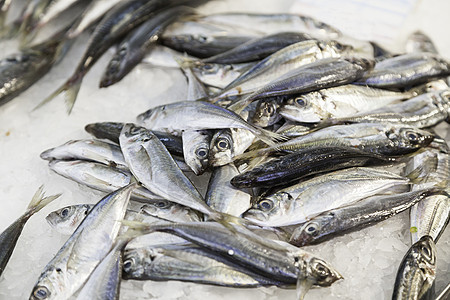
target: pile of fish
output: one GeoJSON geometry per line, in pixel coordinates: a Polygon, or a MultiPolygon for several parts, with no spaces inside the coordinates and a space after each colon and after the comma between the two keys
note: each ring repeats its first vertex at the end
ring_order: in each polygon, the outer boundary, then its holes
{"type": "MultiPolygon", "coordinates": [[[[206,2],[197,0],[67,1],[30,0],[17,20],[3,28],[6,36],[20,35],[24,48],[21,53],[7,58],[2,63],[0,104],[8,102],[34,83],[60,59],[80,34],[90,27],[94,28],[88,46],[73,75],[41,104],[64,92],[71,112],[85,74],[111,46],[118,43],[117,50],[100,82],[100,87],[107,87],[119,81],[139,63],[181,68],[189,83],[188,99],[154,107],[138,115],[135,122],[107,122],[87,124],[85,129],[94,138],[71,141],[43,152],[41,156],[57,174],[108,194],[94,205],[84,204],[64,207],[48,215],[46,220],[55,230],[71,236],[53,259],[45,266],[31,293],[30,299],[119,299],[120,280],[177,280],[232,287],[274,286],[297,289],[297,298],[301,300],[312,286],[327,287],[344,277],[326,259],[301,249],[375,224],[406,210],[410,210],[411,247],[399,265],[391,299],[435,299],[436,259],[435,246],[450,220],[450,156],[447,141],[434,131],[435,126],[450,119],[450,88],[446,79],[450,74],[450,64],[438,54],[431,40],[418,31],[410,37],[404,54],[393,54],[373,43],[352,39],[331,26],[306,16],[229,13],[200,16],[192,7],[206,2]],[[43,43],[27,46],[42,26],[66,9],[74,9],[73,22],[43,43]],[[208,182],[198,175],[210,174],[208,182]]],[[[59,196],[44,198],[40,189],[26,213],[0,236],[6,254],[0,262],[0,272],[4,269],[26,220],[35,212],[59,196]]],[[[0,1],[0,12],[7,12],[11,1],[0,1]]]]}

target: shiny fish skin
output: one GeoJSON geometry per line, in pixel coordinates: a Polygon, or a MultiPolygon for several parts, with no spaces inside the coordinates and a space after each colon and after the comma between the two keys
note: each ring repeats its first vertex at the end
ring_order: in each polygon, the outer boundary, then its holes
{"type": "Polygon", "coordinates": [[[287,285],[273,279],[265,278],[249,271],[248,270],[230,262],[219,256],[197,246],[189,245],[167,245],[161,246],[140,248],[126,251],[124,258],[124,278],[138,280],[176,280],[196,282],[223,286],[240,287],[253,287],[269,285],[287,285]]]}
{"type": "Polygon", "coordinates": [[[317,147],[298,151],[260,165],[235,177],[231,181],[232,185],[239,188],[246,187],[255,187],[270,186],[284,184],[312,175],[320,173],[328,172],[345,168],[362,166],[370,164],[379,164],[386,163],[392,160],[387,157],[371,153],[367,153],[357,149],[338,147],[317,147]]]}
{"type": "Polygon", "coordinates": [[[54,257],[47,265],[42,272],[33,289],[29,300],[58,299],[67,299],[81,287],[95,268],[108,253],[119,231],[120,225],[126,210],[132,190],[136,187],[136,184],[131,184],[108,195],[98,202],[71,236],[54,257]]]}
{"type": "Polygon", "coordinates": [[[416,300],[420,299],[431,290],[435,280],[436,262],[436,251],[435,244],[430,236],[424,236],[417,242],[413,244],[403,258],[398,270],[393,291],[392,300],[416,300]]]}
{"type": "Polygon", "coordinates": [[[67,206],[52,212],[47,215],[46,219],[50,226],[56,230],[60,233],[66,235],[71,235],[90,211],[94,205],[92,204],[81,204],[77,205],[73,205],[67,206]]]}
{"type": "Polygon", "coordinates": [[[214,170],[209,181],[207,192],[205,197],[206,203],[214,209],[237,217],[241,216],[250,206],[251,195],[250,190],[242,189],[237,189],[230,184],[230,179],[239,174],[239,172],[234,164],[230,163],[214,170]]]}
{"type": "Polygon", "coordinates": [[[353,204],[325,212],[313,218],[306,223],[300,224],[293,232],[289,242],[299,247],[311,244],[316,244],[343,234],[369,226],[393,216],[430,197],[440,194],[448,198],[448,193],[431,189],[427,190],[417,191],[393,195],[377,195],[363,199],[353,204]]]}
{"type": "Polygon", "coordinates": [[[382,88],[408,88],[429,81],[434,78],[443,77],[450,74],[450,65],[445,59],[436,54],[430,53],[410,53],[386,59],[376,64],[372,71],[367,72],[360,80],[354,83],[356,84],[365,85],[382,88]]]}
{"type": "Polygon", "coordinates": [[[228,85],[235,80],[255,64],[253,63],[232,64],[224,65],[220,64],[202,63],[196,63],[192,67],[194,74],[196,74],[199,80],[206,85],[222,89],[228,85]]]}
{"type": "Polygon", "coordinates": [[[128,170],[128,167],[120,149],[117,145],[110,144],[105,142],[94,140],[72,140],[60,146],[49,149],[41,153],[40,157],[45,160],[85,160],[97,162],[117,168],[121,169],[128,170]]]}
{"type": "Polygon", "coordinates": [[[392,188],[404,190],[408,190],[410,182],[408,178],[385,171],[365,167],[361,168],[351,168],[329,173],[306,180],[268,195],[262,196],[255,204],[255,205],[244,214],[244,218],[263,226],[287,226],[302,223],[326,211],[344,206],[355,202],[372,195],[388,191],[392,188]]]}
{"type": "Polygon", "coordinates": [[[254,39],[227,51],[208,58],[203,59],[202,62],[209,63],[231,64],[242,63],[260,60],[292,44],[302,41],[313,39],[308,35],[303,33],[289,32],[282,32],[260,38],[254,39]]]}
{"type": "Polygon", "coordinates": [[[186,130],[182,132],[182,135],[184,159],[186,163],[192,170],[196,175],[201,175],[208,168],[209,164],[209,155],[210,147],[209,147],[212,136],[211,133],[206,130],[186,130]]]}
{"type": "Polygon", "coordinates": [[[44,197],[43,189],[42,185],[36,192],[33,197],[25,213],[4,230],[0,235],[0,276],[1,276],[6,267],[8,262],[10,258],[13,253],[14,249],[19,238],[26,223],[30,217],[39,211],[49,203],[58,198],[61,194],[56,195],[47,197],[44,197]]]}

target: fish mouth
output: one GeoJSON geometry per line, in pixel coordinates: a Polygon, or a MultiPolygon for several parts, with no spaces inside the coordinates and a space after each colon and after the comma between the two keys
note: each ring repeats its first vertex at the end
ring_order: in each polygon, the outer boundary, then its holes
{"type": "Polygon", "coordinates": [[[53,212],[51,213],[46,216],[46,220],[50,225],[54,227],[54,226],[58,225],[57,224],[54,217],[56,214],[53,212]]]}
{"type": "Polygon", "coordinates": [[[243,213],[242,216],[243,218],[256,223],[256,224],[267,221],[268,220],[268,216],[265,213],[258,210],[252,209],[250,209],[243,213]]]}
{"type": "Polygon", "coordinates": [[[314,113],[306,112],[301,112],[296,108],[292,106],[286,105],[279,110],[279,114],[283,117],[287,119],[299,122],[310,123],[317,123],[321,121],[321,118],[314,113]]]}

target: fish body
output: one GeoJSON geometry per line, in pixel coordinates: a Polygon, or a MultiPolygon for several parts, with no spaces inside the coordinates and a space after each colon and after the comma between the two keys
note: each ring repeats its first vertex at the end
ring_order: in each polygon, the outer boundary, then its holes
{"type": "Polygon", "coordinates": [[[120,226],[128,204],[132,190],[136,187],[136,184],[131,184],[108,195],[98,202],[55,256],[46,266],[37,281],[30,296],[31,300],[54,299],[67,299],[80,288],[101,261],[109,252],[119,232],[120,226]]]}
{"type": "Polygon", "coordinates": [[[393,187],[404,190],[409,188],[409,179],[386,171],[362,167],[364,168],[351,168],[333,172],[304,181],[260,198],[254,206],[244,214],[244,218],[263,226],[287,226],[302,223],[325,211],[342,207],[358,201],[365,198],[388,190],[393,187]]]}
{"type": "Polygon", "coordinates": [[[423,296],[431,290],[435,279],[436,263],[436,247],[432,238],[428,236],[424,236],[420,240],[413,244],[403,258],[398,270],[394,286],[392,298],[394,300],[405,299],[423,299],[423,296]]]}

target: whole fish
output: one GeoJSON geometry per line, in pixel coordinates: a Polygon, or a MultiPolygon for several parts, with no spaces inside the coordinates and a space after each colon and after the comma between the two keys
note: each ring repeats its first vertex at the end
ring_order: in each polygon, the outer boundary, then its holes
{"type": "Polygon", "coordinates": [[[119,299],[120,291],[120,284],[122,276],[122,270],[123,266],[122,257],[122,252],[129,240],[124,239],[116,241],[115,245],[97,266],[81,289],[76,299],[81,300],[90,299],[94,300],[115,299],[119,299]]]}
{"type": "Polygon", "coordinates": [[[230,180],[240,173],[234,164],[231,163],[215,169],[210,178],[207,191],[205,198],[207,204],[215,210],[239,217],[250,207],[251,194],[249,190],[243,189],[237,189],[230,184],[230,180]]]}
{"type": "Polygon", "coordinates": [[[409,188],[410,179],[392,173],[371,168],[349,168],[309,179],[262,197],[256,202],[254,206],[245,213],[243,217],[253,222],[262,226],[287,226],[302,223],[326,211],[344,206],[370,196],[388,191],[392,188],[404,190],[409,188]]]}
{"type": "Polygon", "coordinates": [[[234,157],[241,154],[252,144],[255,139],[255,135],[248,131],[249,130],[232,128],[233,129],[224,129],[217,131],[211,140],[209,155],[209,159],[210,165],[216,167],[225,165],[233,162],[234,157]]]}
{"type": "Polygon", "coordinates": [[[187,164],[192,170],[196,175],[200,175],[208,168],[209,164],[209,155],[210,149],[211,133],[206,130],[187,130],[182,132],[183,147],[184,159],[187,164]]]}
{"type": "Polygon", "coordinates": [[[436,274],[436,251],[435,244],[432,238],[428,236],[424,236],[420,240],[413,244],[403,258],[398,270],[394,286],[392,298],[394,300],[405,299],[423,299],[432,289],[436,274]]]}
{"type": "Polygon", "coordinates": [[[230,109],[239,112],[253,101],[257,99],[290,94],[304,93],[322,89],[351,83],[363,76],[364,72],[372,68],[373,62],[366,59],[350,58],[352,59],[334,58],[325,58],[292,70],[278,78],[271,81],[244,98],[229,106],[230,109]]]}
{"type": "Polygon", "coordinates": [[[242,63],[260,60],[292,44],[302,41],[313,39],[308,35],[303,33],[291,32],[282,32],[259,38],[253,39],[243,44],[222,53],[203,59],[202,62],[209,63],[229,64],[242,63]]]}
{"type": "Polygon", "coordinates": [[[404,126],[411,126],[419,128],[429,127],[437,124],[440,122],[448,119],[450,108],[450,89],[440,91],[436,91],[423,94],[399,103],[390,105],[373,111],[359,114],[352,117],[336,119],[330,119],[332,123],[336,121],[351,122],[372,122],[397,124],[401,124],[404,126]]]}
{"type": "Polygon", "coordinates": [[[45,160],[85,160],[97,162],[117,168],[127,170],[128,168],[119,146],[96,140],[72,140],[58,147],[49,149],[41,153],[40,157],[45,160]]]}
{"type": "Polygon", "coordinates": [[[383,108],[391,104],[400,102],[402,100],[416,96],[416,92],[397,92],[373,88],[367,86],[347,85],[336,87],[316,91],[290,98],[282,104],[279,110],[280,115],[289,120],[299,122],[319,122],[331,118],[339,118],[352,117],[356,114],[369,112],[376,109],[383,108]]]}
{"type": "Polygon", "coordinates": [[[420,31],[416,31],[411,34],[408,37],[405,45],[405,49],[407,53],[427,52],[430,53],[438,53],[436,47],[432,41],[427,35],[420,31]]]}
{"type": "Polygon", "coordinates": [[[221,286],[240,287],[253,287],[273,285],[285,286],[286,284],[273,279],[263,277],[208,251],[200,247],[192,245],[163,245],[159,246],[151,246],[135,249],[125,251],[124,258],[124,278],[136,280],[175,280],[195,282],[206,284],[212,284],[221,286]]]}
{"type": "Polygon", "coordinates": [[[62,33],[59,33],[48,40],[40,44],[24,49],[20,52],[8,56],[0,61],[0,105],[7,103],[26,90],[45,75],[65,52],[69,47],[70,43],[64,42],[61,38],[62,33]]]}
{"type": "Polygon", "coordinates": [[[280,243],[267,239],[251,232],[247,229],[241,226],[233,226],[236,232],[233,232],[217,223],[213,222],[193,222],[191,223],[185,223],[157,225],[134,225],[138,230],[151,232],[155,231],[166,232],[179,236],[189,241],[226,257],[230,260],[259,274],[289,284],[293,284],[299,281],[306,280],[315,285],[324,286],[328,286],[343,277],[324,261],[305,251],[288,244],[280,243]]]}
{"type": "Polygon", "coordinates": [[[365,85],[382,88],[408,88],[431,80],[435,78],[448,76],[450,73],[450,65],[446,60],[437,54],[429,53],[411,53],[389,58],[377,63],[374,68],[366,73],[362,78],[355,82],[355,84],[365,85]]]}
{"type": "Polygon", "coordinates": [[[373,164],[379,164],[386,163],[394,159],[385,156],[373,153],[369,153],[356,149],[340,147],[311,147],[311,148],[299,150],[295,152],[259,165],[234,177],[231,181],[232,185],[239,188],[246,187],[258,187],[279,185],[288,183],[302,178],[320,173],[328,172],[350,167],[355,167],[373,164]]]}
{"type": "Polygon", "coordinates": [[[221,215],[212,209],[205,203],[203,198],[191,182],[182,172],[178,167],[168,151],[155,135],[151,132],[142,127],[138,127],[133,124],[125,124],[120,135],[120,144],[125,158],[133,174],[142,185],[159,196],[171,201],[197,210],[210,216],[214,219],[221,219],[221,215]]]}
{"type": "Polygon", "coordinates": [[[275,140],[284,138],[275,133],[256,127],[242,119],[239,115],[231,111],[213,104],[201,101],[181,101],[155,107],[141,114],[137,118],[138,122],[147,128],[152,130],[163,131],[174,133],[178,133],[185,130],[221,129],[222,128],[239,128],[248,130],[267,144],[273,145],[275,140]]]}
{"type": "Polygon", "coordinates": [[[308,134],[301,135],[283,143],[279,143],[274,146],[255,150],[247,152],[235,158],[238,159],[251,158],[266,155],[292,153],[299,150],[321,146],[327,147],[332,145],[341,147],[352,148],[357,148],[362,151],[386,155],[400,155],[413,152],[430,144],[434,138],[434,134],[430,132],[411,127],[404,127],[401,125],[392,125],[389,123],[355,123],[347,125],[336,125],[309,132],[308,134]]]}
{"type": "Polygon", "coordinates": [[[405,210],[431,196],[439,194],[444,195],[448,198],[448,196],[445,192],[433,189],[414,191],[396,195],[377,195],[369,197],[352,204],[339,208],[327,211],[311,219],[307,222],[299,225],[293,232],[290,238],[290,243],[300,247],[311,244],[316,244],[351,231],[355,231],[374,224],[393,216],[405,210]]]}
{"type": "Polygon", "coordinates": [[[105,197],[98,202],[71,236],[54,257],[47,265],[44,269],[31,292],[30,299],[34,300],[51,299],[67,299],[75,293],[83,284],[101,261],[109,252],[119,231],[120,227],[132,191],[136,186],[135,182],[110,194],[105,197]]]}
{"type": "Polygon", "coordinates": [[[286,47],[272,54],[256,64],[224,88],[219,94],[215,96],[215,99],[219,99],[239,95],[248,94],[254,92],[270,82],[300,67],[326,58],[339,57],[345,54],[351,53],[353,48],[349,46],[343,45],[335,41],[325,42],[317,40],[308,40],[299,42],[286,47]]]}
{"type": "MultiPolygon", "coordinates": [[[[99,123],[95,123],[89,124],[85,126],[85,130],[96,138],[109,140],[119,145],[119,139],[120,133],[123,127],[124,123],[110,122],[101,122],[99,123]]],[[[171,154],[183,157],[183,146],[181,138],[176,136],[170,135],[164,132],[152,131],[160,140],[168,150],[171,154]]]]}
{"type": "Polygon", "coordinates": [[[156,43],[160,38],[161,34],[165,28],[176,19],[184,15],[194,13],[190,7],[180,7],[170,8],[157,14],[129,33],[118,46],[117,51],[111,59],[100,81],[100,88],[107,87],[116,83],[123,79],[135,66],[141,62],[145,55],[156,43]]]}
{"type": "Polygon", "coordinates": [[[35,193],[25,213],[3,231],[0,235],[0,276],[1,276],[6,267],[9,260],[13,252],[22,231],[26,223],[30,217],[39,211],[48,204],[60,196],[61,194],[45,197],[43,190],[43,186],[41,186],[35,193]]]}
{"type": "MultiPolygon", "coordinates": [[[[127,170],[121,170],[101,164],[97,163],[77,160],[69,161],[54,160],[49,162],[50,169],[60,175],[76,182],[94,189],[108,193],[130,184],[134,180],[132,174],[127,170]]],[[[146,202],[153,199],[157,199],[162,198],[142,187],[138,187],[132,191],[132,199],[141,202],[146,202]]]]}

